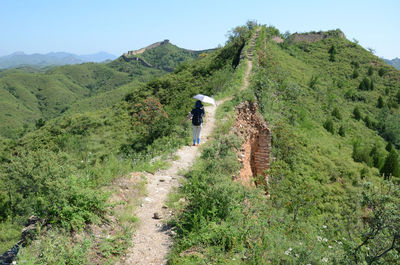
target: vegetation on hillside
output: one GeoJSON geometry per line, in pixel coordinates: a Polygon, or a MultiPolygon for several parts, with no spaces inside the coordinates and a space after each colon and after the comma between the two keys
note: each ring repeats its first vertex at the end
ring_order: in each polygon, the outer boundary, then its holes
{"type": "Polygon", "coordinates": [[[279,33],[274,27],[262,27],[256,44],[257,55],[253,62],[257,62],[250,89],[236,96],[233,102],[225,103],[222,123],[214,141],[204,149],[201,160],[188,173],[182,189],[172,197],[170,205],[176,208],[177,216],[171,223],[177,227],[175,246],[170,257],[171,264],[283,264],[397,264],[399,259],[399,231],[400,203],[398,141],[400,121],[400,112],[396,96],[400,88],[400,73],[358,45],[336,35],[314,42],[294,42],[289,38],[281,46],[269,39],[279,33]],[[273,160],[269,173],[269,185],[255,188],[247,188],[231,181],[232,175],[237,174],[238,166],[236,152],[242,140],[229,133],[232,122],[233,106],[244,100],[258,101],[260,112],[269,123],[272,130],[272,154],[273,160]],[[362,88],[358,85],[367,77],[373,83],[373,87],[362,88]],[[379,96],[383,100],[383,106],[378,106],[379,96]],[[180,197],[185,197],[186,204],[181,204],[180,197]],[[356,66],[359,76],[352,75],[356,66]]]}
{"type": "Polygon", "coordinates": [[[148,68],[137,61],[126,61],[121,57],[107,64],[88,63],[77,65],[71,65],[49,68],[40,70],[28,67],[17,69],[11,69],[0,72],[0,135],[10,138],[16,139],[33,128],[37,120],[41,119],[45,121],[60,116],[65,112],[74,113],[79,113],[87,111],[95,111],[112,105],[122,100],[124,95],[129,92],[130,88],[149,81],[157,77],[172,71],[180,64],[186,61],[192,61],[197,58],[199,53],[185,50],[171,44],[166,44],[144,52],[141,56],[153,66],[148,68]]]}
{"type": "MultiPolygon", "coordinates": [[[[24,252],[37,263],[61,263],[87,262],[88,253],[99,251],[91,242],[90,237],[77,244],[81,244],[81,248],[63,246],[72,246],[73,239],[66,236],[71,232],[78,232],[92,224],[106,222],[110,207],[107,203],[108,193],[101,190],[113,180],[133,170],[153,170],[158,162],[149,162],[153,157],[167,155],[179,146],[187,143],[188,131],[182,125],[182,121],[194,104],[192,96],[198,93],[213,95],[224,92],[231,80],[235,64],[245,40],[232,39],[227,45],[208,54],[198,61],[181,64],[171,73],[141,84],[133,83],[125,84],[123,91],[129,91],[120,102],[99,110],[79,113],[67,112],[60,116],[40,124],[37,129],[27,133],[17,140],[8,141],[1,154],[0,173],[0,220],[3,228],[15,232],[24,224],[29,216],[33,214],[39,217],[43,224],[43,232],[63,243],[52,245],[51,251],[43,252],[49,245],[49,241],[37,242],[24,252]],[[63,253],[56,257],[57,252],[63,253]]],[[[88,77],[73,66],[52,69],[67,78],[72,82],[83,83],[88,77]]],[[[18,233],[2,238],[2,251],[17,241],[18,233]]],[[[127,243],[132,230],[128,227],[122,236],[114,241],[127,243]]],[[[86,82],[99,89],[107,84],[95,78],[96,82],[86,82]]],[[[110,67],[118,67],[114,61],[110,67]]],[[[20,259],[29,260],[26,255],[20,259]]]]}

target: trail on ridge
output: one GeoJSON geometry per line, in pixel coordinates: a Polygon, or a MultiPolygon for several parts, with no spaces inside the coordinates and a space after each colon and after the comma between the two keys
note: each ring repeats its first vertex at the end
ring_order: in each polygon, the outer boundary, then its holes
{"type": "MultiPolygon", "coordinates": [[[[182,177],[179,173],[189,168],[200,154],[199,147],[193,146],[184,146],[175,153],[180,159],[172,162],[171,167],[166,170],[160,170],[153,175],[149,175],[147,181],[147,189],[148,195],[144,198],[142,206],[138,208],[135,214],[139,219],[139,225],[133,238],[133,245],[128,251],[126,256],[122,258],[118,264],[164,264],[167,262],[166,257],[172,243],[170,235],[171,231],[163,225],[162,219],[154,219],[154,213],[156,212],[164,217],[166,211],[163,207],[168,195],[172,188],[179,186],[179,178],[182,177]]],[[[215,116],[216,106],[205,106],[206,116],[204,120],[202,131],[202,143],[204,144],[215,126],[215,116]]],[[[217,104],[224,102],[220,101],[217,104]]]]}
{"type": "MultiPolygon", "coordinates": [[[[167,255],[172,245],[171,230],[163,224],[162,219],[155,218],[155,212],[162,218],[167,214],[168,209],[164,206],[167,196],[171,189],[179,185],[179,178],[183,177],[180,173],[185,170],[189,169],[200,154],[199,148],[194,146],[184,146],[175,153],[180,159],[172,162],[171,167],[166,170],[160,170],[153,175],[149,175],[147,179],[148,183],[146,187],[148,194],[144,199],[142,204],[134,214],[139,218],[139,225],[132,240],[133,246],[128,249],[127,253],[117,264],[144,264],[148,265],[157,264],[167,264],[167,255]]],[[[216,106],[205,106],[206,116],[203,124],[202,133],[202,144],[204,144],[208,139],[215,126],[215,118],[216,106]]],[[[251,46],[248,51],[248,58],[247,67],[244,78],[244,83],[240,90],[246,89],[249,84],[249,78],[252,68],[252,53],[258,33],[258,29],[251,41],[251,46]]],[[[230,98],[226,98],[217,102],[218,106],[230,98]]]]}

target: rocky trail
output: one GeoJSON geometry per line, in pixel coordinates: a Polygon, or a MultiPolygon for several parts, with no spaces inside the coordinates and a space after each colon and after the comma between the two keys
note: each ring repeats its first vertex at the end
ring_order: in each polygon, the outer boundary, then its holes
{"type": "MultiPolygon", "coordinates": [[[[133,238],[133,246],[128,250],[128,254],[117,264],[165,264],[167,254],[172,242],[170,237],[173,232],[163,222],[164,217],[168,215],[168,210],[164,205],[167,199],[167,196],[171,189],[178,186],[182,171],[187,170],[193,163],[196,157],[200,155],[200,150],[198,146],[184,146],[175,153],[179,158],[172,162],[171,167],[165,170],[161,170],[152,175],[148,175],[146,188],[148,193],[143,202],[135,214],[139,218],[140,222],[133,238]]],[[[206,142],[212,131],[215,126],[215,116],[216,106],[205,106],[206,115],[202,131],[202,144],[206,142]]]]}
{"type": "MultiPolygon", "coordinates": [[[[168,209],[165,205],[169,192],[175,187],[179,186],[179,179],[183,177],[181,173],[190,168],[200,153],[199,147],[193,146],[184,146],[174,154],[180,158],[172,162],[171,167],[166,170],[161,170],[152,175],[148,175],[146,188],[148,192],[141,205],[135,213],[139,220],[139,225],[132,240],[133,246],[127,250],[127,254],[116,264],[144,264],[148,265],[157,264],[167,264],[167,255],[172,245],[172,236],[174,232],[169,227],[164,224],[163,220],[168,217],[170,213],[168,209]]],[[[204,144],[208,139],[215,126],[215,118],[216,106],[205,106],[206,115],[202,131],[202,144],[204,144]]],[[[252,68],[252,61],[255,42],[258,35],[258,30],[251,40],[251,46],[248,51],[247,55],[248,59],[246,72],[244,78],[244,83],[240,90],[247,88],[249,84],[249,78],[252,68]]],[[[226,98],[217,102],[218,105],[230,98],[226,98]]]]}

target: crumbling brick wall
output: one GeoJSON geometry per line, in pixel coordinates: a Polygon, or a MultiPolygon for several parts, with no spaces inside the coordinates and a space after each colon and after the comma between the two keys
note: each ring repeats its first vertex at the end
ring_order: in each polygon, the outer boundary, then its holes
{"type": "Polygon", "coordinates": [[[251,103],[247,102],[242,103],[235,108],[236,115],[234,131],[238,136],[244,138],[244,142],[238,153],[238,159],[241,164],[241,169],[239,175],[234,178],[245,185],[268,185],[268,177],[266,173],[270,168],[271,136],[271,132],[266,121],[258,115],[257,111],[258,107],[257,103],[251,103]]]}

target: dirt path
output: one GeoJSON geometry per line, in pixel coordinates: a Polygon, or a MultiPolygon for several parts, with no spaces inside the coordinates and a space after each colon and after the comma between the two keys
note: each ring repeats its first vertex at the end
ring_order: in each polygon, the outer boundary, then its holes
{"type": "MultiPolygon", "coordinates": [[[[168,210],[163,208],[164,204],[171,189],[179,185],[180,171],[188,169],[193,163],[196,157],[200,155],[199,147],[191,146],[184,146],[175,153],[180,158],[172,163],[171,167],[166,170],[157,171],[154,175],[149,176],[147,180],[148,183],[146,187],[148,192],[147,197],[145,197],[141,206],[135,214],[139,218],[140,222],[133,239],[133,246],[126,252],[129,253],[116,264],[166,264],[166,257],[172,243],[170,236],[171,231],[163,225],[162,219],[155,219],[153,214],[156,212],[161,215],[161,218],[166,214],[168,210]]],[[[216,106],[205,106],[206,116],[203,126],[201,139],[203,145],[211,133],[215,126],[215,116],[216,106]]],[[[220,100],[217,104],[223,103],[220,100]]]]}
{"type": "Polygon", "coordinates": [[[258,37],[261,27],[259,28],[258,28],[254,36],[252,37],[251,42],[251,46],[248,51],[247,55],[248,59],[247,63],[247,67],[244,78],[244,83],[240,90],[243,90],[247,88],[249,84],[249,80],[250,74],[252,70],[253,66],[253,51],[255,47],[255,43],[258,37]]]}
{"type": "MultiPolygon", "coordinates": [[[[192,165],[196,157],[200,155],[199,147],[184,146],[175,153],[180,159],[173,161],[170,169],[159,171],[155,174],[148,177],[148,183],[146,187],[148,192],[147,198],[145,197],[141,206],[135,213],[140,222],[133,238],[133,246],[126,252],[129,253],[116,264],[139,264],[143,265],[162,264],[166,264],[167,260],[166,258],[169,250],[172,244],[171,236],[171,231],[163,225],[162,219],[158,219],[154,218],[156,212],[162,218],[168,213],[168,209],[163,208],[164,204],[171,189],[178,186],[181,171],[186,170],[192,165]]],[[[203,145],[205,143],[213,130],[215,126],[215,116],[216,106],[205,106],[206,116],[203,126],[201,140],[203,145]]],[[[249,78],[252,68],[252,53],[258,33],[258,30],[252,40],[252,45],[248,52],[248,58],[247,67],[244,79],[244,84],[241,90],[247,88],[249,84],[249,78]]],[[[218,105],[224,102],[227,98],[217,102],[218,105]]]]}

